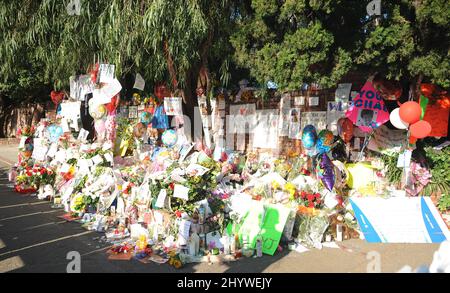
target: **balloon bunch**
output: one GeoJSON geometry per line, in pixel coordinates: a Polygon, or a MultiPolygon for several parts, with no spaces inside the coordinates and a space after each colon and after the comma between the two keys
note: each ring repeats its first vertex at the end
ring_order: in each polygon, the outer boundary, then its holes
{"type": "Polygon", "coordinates": [[[316,167],[316,172],[321,180],[323,184],[330,192],[333,188],[335,180],[334,168],[332,163],[327,154],[331,149],[333,145],[334,136],[332,132],[328,130],[321,130],[317,136],[315,127],[312,125],[308,125],[304,127],[302,135],[302,145],[307,151],[308,156],[312,157],[318,155],[318,163],[316,167]]]}
{"type": "Polygon", "coordinates": [[[410,144],[414,144],[418,139],[424,138],[430,134],[431,130],[431,126],[429,122],[419,119],[423,118],[422,109],[419,103],[413,101],[404,102],[400,107],[393,110],[390,115],[390,121],[395,128],[402,129],[409,129],[410,133],[410,138],[409,140],[410,144]]]}

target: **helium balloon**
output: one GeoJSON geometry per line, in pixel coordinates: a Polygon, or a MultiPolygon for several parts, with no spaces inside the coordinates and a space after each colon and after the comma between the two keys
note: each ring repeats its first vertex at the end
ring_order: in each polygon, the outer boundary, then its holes
{"type": "Polygon", "coordinates": [[[145,125],[142,123],[140,122],[136,124],[133,130],[133,135],[137,138],[141,138],[143,135],[146,129],[145,125]]]}
{"type": "Polygon", "coordinates": [[[432,128],[429,122],[422,120],[411,125],[410,128],[411,136],[412,136],[419,139],[427,137],[430,133],[432,128]]]}
{"type": "Polygon", "coordinates": [[[404,122],[400,117],[399,111],[400,113],[400,108],[397,108],[393,110],[390,115],[390,121],[392,125],[398,129],[406,129],[409,127],[409,123],[404,122]]]}
{"type": "Polygon", "coordinates": [[[50,142],[54,143],[58,141],[60,136],[63,135],[64,132],[61,126],[52,124],[48,128],[47,126],[47,130],[49,134],[49,138],[50,142]]]}
{"type": "Polygon", "coordinates": [[[94,105],[89,105],[89,113],[94,119],[98,120],[102,118],[106,113],[106,109],[104,105],[102,104],[92,104],[94,105]]]}
{"type": "Polygon", "coordinates": [[[323,153],[319,160],[316,171],[324,186],[330,191],[333,189],[335,182],[335,177],[334,166],[326,153],[323,153]]]}
{"type": "Polygon", "coordinates": [[[141,123],[145,124],[143,125],[147,125],[151,122],[152,118],[152,115],[148,112],[145,111],[141,113],[140,118],[141,123]]]}
{"type": "Polygon", "coordinates": [[[412,124],[420,120],[420,115],[421,117],[422,110],[419,104],[419,103],[413,101],[409,101],[404,103],[400,106],[399,115],[401,119],[402,120],[407,123],[412,124]]]}
{"type": "Polygon", "coordinates": [[[312,125],[306,125],[303,130],[302,137],[302,144],[305,149],[311,149],[316,143],[317,138],[317,134],[314,126],[312,125]]]}
{"type": "Polygon", "coordinates": [[[316,147],[318,152],[322,154],[327,152],[330,151],[331,147],[333,143],[334,137],[333,133],[330,131],[325,129],[320,131],[318,137],[316,147]]]}
{"type": "Polygon", "coordinates": [[[338,132],[340,136],[344,141],[346,143],[347,143],[352,139],[353,135],[353,129],[354,127],[352,122],[347,118],[343,118],[340,118],[337,123],[338,128],[338,132]]]}
{"type": "Polygon", "coordinates": [[[175,130],[169,129],[165,131],[164,132],[161,137],[161,139],[164,145],[168,147],[171,147],[175,145],[177,141],[177,134],[175,130]]]}
{"type": "Polygon", "coordinates": [[[50,95],[51,97],[51,99],[55,105],[56,105],[60,104],[64,96],[64,94],[65,93],[61,92],[52,91],[50,95]]]}
{"type": "Polygon", "coordinates": [[[418,138],[414,137],[415,136],[410,136],[409,141],[409,143],[413,145],[414,144],[417,142],[418,138]]]}

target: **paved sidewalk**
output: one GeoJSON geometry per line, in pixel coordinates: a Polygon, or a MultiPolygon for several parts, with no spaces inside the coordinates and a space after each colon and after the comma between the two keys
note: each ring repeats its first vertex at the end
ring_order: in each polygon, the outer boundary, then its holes
{"type": "Polygon", "coordinates": [[[69,223],[57,217],[64,212],[50,208],[50,203],[46,201],[40,201],[33,197],[14,193],[11,186],[7,180],[8,160],[13,161],[17,158],[17,150],[0,145],[0,272],[66,272],[66,268],[69,262],[66,258],[69,251],[78,251],[81,255],[81,272],[178,272],[182,273],[195,272],[313,272],[365,272],[373,266],[374,255],[380,254],[380,268],[382,272],[396,272],[406,265],[416,268],[422,265],[427,265],[431,263],[434,251],[438,249],[438,244],[369,244],[362,240],[350,240],[339,243],[340,248],[325,248],[321,250],[313,249],[304,253],[285,250],[277,253],[273,256],[264,256],[258,259],[248,258],[226,264],[189,264],[178,271],[166,264],[160,265],[154,263],[146,264],[141,263],[136,260],[124,261],[108,261],[104,250],[109,246],[98,241],[103,234],[85,230],[77,223],[69,223]]]}

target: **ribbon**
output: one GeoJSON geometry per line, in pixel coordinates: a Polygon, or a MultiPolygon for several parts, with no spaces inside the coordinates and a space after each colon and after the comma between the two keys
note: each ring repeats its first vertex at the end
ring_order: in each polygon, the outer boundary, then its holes
{"type": "Polygon", "coordinates": [[[419,103],[422,111],[421,110],[421,114],[420,119],[423,120],[423,116],[424,117],[427,105],[428,105],[429,99],[423,95],[422,96],[421,94],[419,103]]]}

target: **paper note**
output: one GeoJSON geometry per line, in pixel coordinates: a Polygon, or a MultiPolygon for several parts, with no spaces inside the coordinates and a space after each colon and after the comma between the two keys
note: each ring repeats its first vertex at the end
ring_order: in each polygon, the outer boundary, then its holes
{"type": "Polygon", "coordinates": [[[87,138],[89,134],[89,131],[88,131],[83,128],[81,128],[78,136],[78,140],[80,140],[82,142],[86,141],[87,138]]]}
{"type": "Polygon", "coordinates": [[[19,148],[22,149],[25,147],[25,143],[28,137],[24,136],[22,136],[19,144],[19,148]]]}
{"type": "Polygon", "coordinates": [[[145,81],[142,76],[138,73],[136,75],[135,82],[133,88],[135,88],[139,90],[143,91],[145,87],[145,81]]]}
{"type": "Polygon", "coordinates": [[[50,147],[48,153],[47,151],[47,156],[51,158],[55,157],[55,155],[58,149],[58,145],[56,143],[52,143],[52,145],[50,147]]]}
{"type": "Polygon", "coordinates": [[[103,159],[101,155],[97,155],[93,157],[92,160],[95,166],[96,165],[97,165],[103,162],[103,159]]]}
{"type": "Polygon", "coordinates": [[[349,99],[351,89],[352,85],[351,83],[341,83],[343,84],[338,84],[338,86],[335,93],[335,101],[338,102],[347,102],[349,99]]]}
{"type": "Polygon", "coordinates": [[[201,176],[206,173],[209,169],[200,165],[193,163],[195,164],[190,164],[186,169],[186,173],[190,175],[191,176],[201,176]]]}
{"type": "Polygon", "coordinates": [[[61,126],[63,130],[64,133],[69,132],[70,132],[70,129],[68,124],[67,119],[63,118],[62,120],[61,118],[61,126]]]}
{"type": "Polygon", "coordinates": [[[308,105],[311,106],[319,106],[319,97],[315,96],[311,96],[313,97],[309,97],[308,101],[308,105]]]}
{"type": "Polygon", "coordinates": [[[104,158],[107,159],[105,160],[112,163],[113,161],[113,156],[111,152],[108,152],[104,154],[104,158]]]}
{"type": "Polygon", "coordinates": [[[176,184],[174,186],[173,197],[182,198],[180,199],[188,200],[189,198],[188,194],[189,192],[189,188],[182,185],[176,184]]]}
{"type": "Polygon", "coordinates": [[[35,138],[34,141],[34,146],[32,154],[32,158],[33,158],[36,160],[41,161],[45,160],[45,157],[48,150],[48,147],[43,144],[42,138],[35,138]]]}
{"type": "Polygon", "coordinates": [[[189,239],[189,234],[191,222],[187,220],[181,220],[179,224],[178,237],[179,235],[178,241],[178,245],[186,245],[189,239]]]}
{"type": "Polygon", "coordinates": [[[156,202],[155,201],[155,206],[159,208],[164,208],[165,204],[165,200],[167,195],[167,191],[165,189],[161,189],[158,195],[156,202]]]}
{"type": "Polygon", "coordinates": [[[114,78],[111,82],[105,85],[101,88],[101,90],[105,99],[104,103],[101,104],[104,104],[109,103],[113,97],[119,93],[121,91],[122,87],[122,86],[118,80],[114,78]]]}
{"type": "Polygon", "coordinates": [[[111,82],[114,78],[115,74],[115,65],[109,64],[100,64],[99,69],[99,82],[103,83],[107,83],[111,82]]]}
{"type": "Polygon", "coordinates": [[[404,152],[400,153],[398,159],[397,163],[397,167],[402,168],[409,168],[411,160],[412,151],[410,150],[405,150],[404,152]]]}

